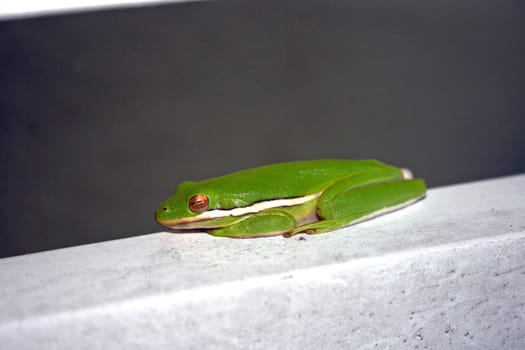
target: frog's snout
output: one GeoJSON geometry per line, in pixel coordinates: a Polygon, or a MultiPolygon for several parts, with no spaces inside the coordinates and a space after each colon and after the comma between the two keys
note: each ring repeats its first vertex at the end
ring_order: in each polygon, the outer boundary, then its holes
{"type": "Polygon", "coordinates": [[[170,214],[172,211],[172,209],[169,204],[165,203],[158,208],[155,214],[155,217],[158,222],[160,222],[167,219],[170,214]]]}

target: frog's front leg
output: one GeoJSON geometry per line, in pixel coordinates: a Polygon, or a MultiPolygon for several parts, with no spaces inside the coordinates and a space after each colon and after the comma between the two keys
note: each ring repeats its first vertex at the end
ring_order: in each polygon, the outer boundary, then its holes
{"type": "Polygon", "coordinates": [[[221,228],[206,231],[211,235],[218,236],[236,238],[249,238],[271,236],[280,235],[286,232],[288,232],[296,226],[296,220],[291,214],[284,210],[278,209],[270,209],[254,214],[248,214],[241,220],[229,226],[221,228]]]}
{"type": "Polygon", "coordinates": [[[312,234],[330,231],[399,209],[425,196],[426,188],[424,181],[420,179],[405,179],[405,173],[399,169],[393,168],[388,168],[372,172],[358,174],[342,179],[327,189],[321,196],[317,204],[317,214],[321,221],[297,227],[284,235],[288,237],[300,232],[306,232],[312,234]]]}

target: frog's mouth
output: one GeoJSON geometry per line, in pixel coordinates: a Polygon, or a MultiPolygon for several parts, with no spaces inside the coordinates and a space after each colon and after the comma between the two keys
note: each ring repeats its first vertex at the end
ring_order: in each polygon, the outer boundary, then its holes
{"type": "Polygon", "coordinates": [[[217,209],[209,210],[192,217],[188,217],[166,220],[155,218],[160,225],[173,229],[179,229],[218,228],[230,225],[241,220],[244,215],[258,213],[268,209],[294,206],[306,203],[319,197],[320,193],[299,197],[262,201],[254,203],[248,206],[225,210],[223,209],[217,209]]]}

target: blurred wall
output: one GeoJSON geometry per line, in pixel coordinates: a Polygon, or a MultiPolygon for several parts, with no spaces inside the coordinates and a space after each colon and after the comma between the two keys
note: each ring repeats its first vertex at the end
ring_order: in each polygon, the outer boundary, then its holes
{"type": "Polygon", "coordinates": [[[408,167],[435,186],[525,172],[525,39],[525,11],[518,1],[332,1],[224,1],[170,5],[0,22],[0,257],[158,231],[162,230],[153,220],[154,209],[185,179],[200,179],[271,162],[321,158],[373,158],[408,167]]]}

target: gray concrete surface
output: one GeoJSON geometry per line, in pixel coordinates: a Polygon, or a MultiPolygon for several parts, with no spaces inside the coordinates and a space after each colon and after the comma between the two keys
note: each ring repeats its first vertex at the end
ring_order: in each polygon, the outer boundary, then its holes
{"type": "Polygon", "coordinates": [[[432,189],[426,199],[408,208],[355,226],[316,236],[300,236],[289,239],[279,237],[248,240],[222,239],[202,234],[178,234],[160,233],[9,258],[0,259],[0,348],[33,349],[49,348],[62,349],[145,349],[425,349],[521,349],[525,343],[525,174],[486,181],[432,189]]]}

